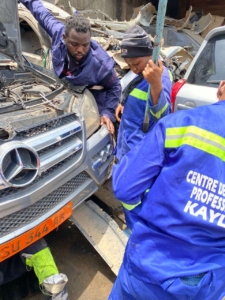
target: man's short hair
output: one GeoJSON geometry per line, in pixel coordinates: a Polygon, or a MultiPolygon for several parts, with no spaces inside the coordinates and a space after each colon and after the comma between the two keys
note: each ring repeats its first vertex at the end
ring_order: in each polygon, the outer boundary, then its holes
{"type": "Polygon", "coordinates": [[[86,18],[81,14],[75,14],[66,18],[65,23],[65,35],[68,36],[71,30],[72,29],[73,29],[77,32],[87,33],[89,31],[91,34],[91,26],[89,20],[86,18]]]}

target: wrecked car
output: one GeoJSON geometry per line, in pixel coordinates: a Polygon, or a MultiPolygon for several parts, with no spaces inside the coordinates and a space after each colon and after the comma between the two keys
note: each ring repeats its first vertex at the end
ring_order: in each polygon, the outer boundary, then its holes
{"type": "Polygon", "coordinates": [[[90,92],[81,88],[73,89],[56,80],[50,70],[37,68],[22,56],[17,5],[15,0],[0,2],[0,143],[0,263],[12,256],[54,229],[71,216],[73,210],[97,190],[108,177],[113,158],[112,153],[113,147],[111,138],[106,126],[99,126],[99,114],[95,100],[90,92]]]}

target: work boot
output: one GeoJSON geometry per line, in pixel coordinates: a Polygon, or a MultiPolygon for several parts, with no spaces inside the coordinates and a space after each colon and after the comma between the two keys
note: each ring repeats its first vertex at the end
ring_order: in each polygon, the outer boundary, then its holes
{"type": "Polygon", "coordinates": [[[25,262],[28,268],[33,268],[34,271],[38,279],[40,288],[43,294],[51,297],[47,299],[64,300],[68,300],[68,293],[65,287],[68,281],[68,279],[66,275],[59,272],[49,248],[46,247],[39,251],[33,254],[27,253],[22,252],[22,257],[25,258],[25,262]]]}
{"type": "Polygon", "coordinates": [[[68,298],[68,293],[66,287],[68,280],[67,276],[65,274],[59,273],[61,274],[56,274],[49,277],[44,280],[42,285],[43,291],[44,294],[48,294],[52,296],[48,299],[65,300],[69,299],[68,298]]]}
{"type": "Polygon", "coordinates": [[[68,296],[68,292],[67,287],[66,285],[63,290],[57,294],[53,294],[48,296],[45,296],[44,300],[69,300],[68,296]]]}

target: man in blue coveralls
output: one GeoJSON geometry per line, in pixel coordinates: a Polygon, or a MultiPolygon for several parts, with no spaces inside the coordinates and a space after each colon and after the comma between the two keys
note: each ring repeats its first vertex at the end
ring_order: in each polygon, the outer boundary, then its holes
{"type": "MultiPolygon", "coordinates": [[[[148,35],[143,28],[137,25],[134,25],[125,32],[121,45],[121,55],[130,68],[136,75],[136,76],[127,86],[123,91],[121,100],[116,112],[117,121],[119,112],[122,106],[124,107],[119,128],[115,153],[117,159],[121,160],[124,155],[143,139],[146,134],[143,130],[143,126],[146,104],[147,100],[149,104],[149,126],[148,131],[150,131],[159,120],[171,112],[170,94],[172,85],[170,76],[167,68],[163,66],[161,59],[157,67],[152,60],[153,45],[148,35]]],[[[132,230],[133,224],[135,221],[135,215],[141,208],[141,203],[137,203],[136,205],[129,205],[122,201],[127,227],[132,230]]],[[[154,147],[154,142],[151,146],[154,147]]]]}
{"type": "Polygon", "coordinates": [[[212,105],[205,106],[168,115],[159,121],[152,130],[144,137],[143,141],[131,150],[113,168],[113,189],[116,197],[129,205],[134,205],[141,201],[142,205],[126,248],[124,260],[108,300],[176,300],[220,300],[225,299],[225,133],[224,129],[225,103],[225,80],[220,84],[217,95],[220,101],[212,105]]]}
{"type": "Polygon", "coordinates": [[[65,25],[56,19],[43,5],[40,0],[21,0],[20,2],[29,10],[52,39],[52,61],[55,74],[60,78],[64,78],[75,86],[87,86],[95,97],[98,107],[100,115],[100,125],[106,124],[110,133],[114,133],[114,127],[112,123],[115,121],[115,112],[121,93],[121,88],[119,80],[114,69],[114,61],[101,47],[98,43],[91,39],[91,30],[90,23],[85,17],[80,14],[76,14],[71,16],[66,19],[65,25]]]}

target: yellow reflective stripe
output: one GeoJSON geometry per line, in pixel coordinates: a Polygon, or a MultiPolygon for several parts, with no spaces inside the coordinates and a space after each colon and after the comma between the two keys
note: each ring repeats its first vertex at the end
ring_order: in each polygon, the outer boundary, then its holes
{"type": "Polygon", "coordinates": [[[155,118],[160,119],[163,113],[164,113],[168,106],[168,103],[166,103],[164,107],[158,112],[157,112],[155,115],[151,109],[150,112],[155,118]]]}
{"type": "Polygon", "coordinates": [[[189,145],[196,148],[218,157],[224,161],[225,161],[225,139],[217,134],[211,132],[200,128],[195,126],[189,126],[185,127],[171,128],[166,129],[166,135],[165,148],[171,148],[178,147],[184,144],[189,145]]]}
{"type": "Polygon", "coordinates": [[[168,71],[171,83],[172,81],[173,83],[173,75],[171,71],[169,69],[168,71]]]}
{"type": "Polygon", "coordinates": [[[148,97],[148,93],[136,88],[134,88],[130,94],[132,96],[139,99],[140,100],[147,101],[148,97]]]}
{"type": "Polygon", "coordinates": [[[141,201],[137,202],[139,203],[133,205],[129,205],[123,202],[121,202],[124,208],[130,211],[134,209],[136,207],[141,204],[141,201]]]}

